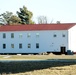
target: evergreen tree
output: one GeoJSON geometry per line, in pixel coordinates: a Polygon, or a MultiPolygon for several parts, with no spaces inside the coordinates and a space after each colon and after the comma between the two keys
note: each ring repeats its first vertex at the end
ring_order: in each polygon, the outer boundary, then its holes
{"type": "Polygon", "coordinates": [[[20,8],[20,12],[17,11],[18,16],[21,20],[21,23],[24,24],[33,24],[34,23],[31,19],[33,15],[33,13],[31,11],[27,10],[27,9],[24,5],[23,8],[20,8]]]}

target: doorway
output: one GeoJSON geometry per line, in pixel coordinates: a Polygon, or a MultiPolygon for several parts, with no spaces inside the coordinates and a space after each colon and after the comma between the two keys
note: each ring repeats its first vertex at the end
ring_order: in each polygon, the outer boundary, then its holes
{"type": "Polygon", "coordinates": [[[60,49],[62,54],[65,54],[66,52],[66,47],[61,47],[60,49]]]}

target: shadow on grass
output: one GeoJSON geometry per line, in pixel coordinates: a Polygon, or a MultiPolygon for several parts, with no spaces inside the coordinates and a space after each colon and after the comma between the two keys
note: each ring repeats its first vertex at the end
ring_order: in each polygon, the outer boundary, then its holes
{"type": "Polygon", "coordinates": [[[0,62],[0,74],[5,73],[7,74],[12,73],[19,73],[31,71],[36,70],[45,69],[53,67],[57,67],[64,66],[75,65],[76,63],[76,61],[72,60],[72,61],[67,60],[69,61],[59,61],[61,60],[57,61],[51,61],[51,59],[48,59],[49,61],[44,60],[46,61],[18,61],[4,62],[0,62]]]}

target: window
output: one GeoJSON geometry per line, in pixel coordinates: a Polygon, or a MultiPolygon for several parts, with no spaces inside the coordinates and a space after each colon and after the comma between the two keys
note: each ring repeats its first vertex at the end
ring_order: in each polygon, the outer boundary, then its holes
{"type": "Polygon", "coordinates": [[[6,44],[3,44],[3,49],[7,48],[6,47],[6,44]]]}
{"type": "Polygon", "coordinates": [[[31,48],[31,44],[28,44],[28,48],[31,48]]]}
{"type": "Polygon", "coordinates": [[[14,48],[14,44],[11,44],[11,48],[14,48]]]}
{"type": "Polygon", "coordinates": [[[56,33],[55,35],[54,33],[54,37],[57,37],[56,33]]]}
{"type": "Polygon", "coordinates": [[[36,33],[36,37],[39,37],[39,33],[36,33]]]}
{"type": "Polygon", "coordinates": [[[3,33],[3,38],[6,38],[6,33],[3,33]]]}
{"type": "Polygon", "coordinates": [[[20,43],[19,46],[20,50],[22,47],[22,43],[20,43]]]}
{"type": "Polygon", "coordinates": [[[62,37],[65,37],[65,34],[63,34],[62,37]]]}
{"type": "Polygon", "coordinates": [[[39,48],[39,43],[36,43],[36,48],[39,48]]]}
{"type": "Polygon", "coordinates": [[[19,34],[19,38],[22,38],[22,34],[19,34]]]}
{"type": "Polygon", "coordinates": [[[30,32],[29,34],[28,32],[27,37],[31,37],[30,32]]]}
{"type": "Polygon", "coordinates": [[[14,38],[14,33],[11,33],[11,38],[14,38]]]}

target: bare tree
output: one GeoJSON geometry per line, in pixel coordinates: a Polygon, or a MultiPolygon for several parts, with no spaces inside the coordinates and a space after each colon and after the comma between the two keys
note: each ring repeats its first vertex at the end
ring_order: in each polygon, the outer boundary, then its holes
{"type": "Polygon", "coordinates": [[[53,19],[54,20],[52,17],[51,23],[53,23],[53,19]]]}
{"type": "Polygon", "coordinates": [[[38,24],[47,24],[47,17],[45,16],[39,16],[38,19],[38,24]]]}

